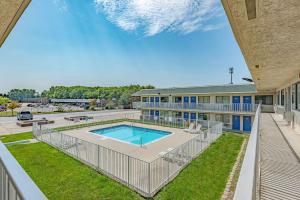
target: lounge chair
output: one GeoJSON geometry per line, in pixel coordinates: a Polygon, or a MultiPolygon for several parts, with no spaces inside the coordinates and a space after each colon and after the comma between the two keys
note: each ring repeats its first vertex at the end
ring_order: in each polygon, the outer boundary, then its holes
{"type": "Polygon", "coordinates": [[[192,132],[190,131],[195,130],[194,127],[194,123],[190,123],[189,128],[183,130],[186,132],[192,132]]]}
{"type": "Polygon", "coordinates": [[[196,127],[196,129],[191,130],[190,133],[195,134],[197,134],[201,132],[202,125],[200,124],[199,123],[196,127]]]}

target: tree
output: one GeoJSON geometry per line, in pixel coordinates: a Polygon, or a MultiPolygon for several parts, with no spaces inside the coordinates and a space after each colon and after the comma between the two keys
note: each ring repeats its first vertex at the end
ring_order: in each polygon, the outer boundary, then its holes
{"type": "Polygon", "coordinates": [[[21,107],[21,106],[18,102],[14,101],[12,101],[7,105],[8,106],[6,107],[12,111],[12,115],[13,117],[13,113],[14,109],[21,107]]]}
{"type": "Polygon", "coordinates": [[[90,106],[94,106],[94,108],[97,104],[97,100],[96,99],[92,99],[91,101],[90,99],[90,104],[89,102],[90,106]]]}
{"type": "Polygon", "coordinates": [[[20,101],[24,100],[25,99],[39,97],[39,96],[35,90],[31,89],[14,89],[8,92],[8,97],[13,100],[20,101]]]}
{"type": "Polygon", "coordinates": [[[106,106],[106,109],[115,109],[116,107],[116,105],[114,101],[112,100],[111,100],[106,104],[105,108],[106,106]]]}
{"type": "Polygon", "coordinates": [[[118,104],[119,102],[119,105],[127,106],[130,105],[131,99],[131,93],[127,91],[125,92],[123,92],[123,93],[119,99],[118,104]]]}
{"type": "Polygon", "coordinates": [[[11,100],[5,97],[1,97],[0,95],[0,105],[2,106],[6,106],[10,101],[11,100]]]}

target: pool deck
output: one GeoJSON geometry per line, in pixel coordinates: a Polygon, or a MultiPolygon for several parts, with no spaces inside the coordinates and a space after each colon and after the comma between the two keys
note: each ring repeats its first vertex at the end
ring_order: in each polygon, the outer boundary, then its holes
{"type": "Polygon", "coordinates": [[[166,152],[172,148],[172,149],[177,147],[191,139],[197,136],[197,134],[191,134],[186,132],[182,129],[165,127],[145,124],[128,122],[121,122],[119,123],[109,124],[90,127],[72,130],[66,131],[62,133],[96,144],[98,144],[104,147],[120,152],[147,162],[151,162],[157,158],[161,157],[160,152],[166,152]],[[89,131],[101,128],[113,127],[117,125],[132,125],[138,127],[148,128],[158,130],[167,131],[173,133],[168,136],[162,138],[156,141],[147,144],[142,146],[132,144],[108,138],[104,136],[94,134],[89,131]]]}

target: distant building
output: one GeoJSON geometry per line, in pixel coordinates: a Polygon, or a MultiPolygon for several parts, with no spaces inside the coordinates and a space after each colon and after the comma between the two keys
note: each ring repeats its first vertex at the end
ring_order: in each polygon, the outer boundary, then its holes
{"type": "Polygon", "coordinates": [[[139,91],[133,94],[134,99],[139,99],[140,100],[133,103],[133,107],[136,108],[141,109],[143,115],[162,117],[167,119],[172,118],[182,118],[187,121],[200,120],[214,120],[223,122],[225,128],[240,131],[250,132],[253,120],[258,104],[262,103],[264,112],[272,112],[275,94],[274,92],[263,93],[257,92],[256,88],[254,84],[229,84],[227,85],[200,86],[198,87],[172,88],[160,89],[147,89],[139,91]]]}

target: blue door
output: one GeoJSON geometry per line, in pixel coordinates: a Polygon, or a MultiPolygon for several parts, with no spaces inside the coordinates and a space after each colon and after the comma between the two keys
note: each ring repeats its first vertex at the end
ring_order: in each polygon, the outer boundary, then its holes
{"type": "Polygon", "coordinates": [[[191,99],[191,108],[194,108],[195,110],[196,106],[196,96],[192,96],[191,99]]]}
{"type": "Polygon", "coordinates": [[[184,108],[188,108],[189,101],[189,97],[184,97],[184,102],[183,100],[184,106],[184,108]]]}
{"type": "Polygon", "coordinates": [[[150,102],[154,102],[154,97],[150,97],[150,102]]]}
{"type": "Polygon", "coordinates": [[[154,116],[154,110],[150,110],[150,116],[154,116]]]}
{"type": "Polygon", "coordinates": [[[239,111],[240,105],[240,96],[233,96],[232,98],[233,110],[235,111],[239,111]]]}
{"type": "Polygon", "coordinates": [[[185,120],[189,120],[189,113],[188,112],[184,112],[184,118],[185,120]]]}
{"type": "Polygon", "coordinates": [[[240,130],[240,116],[237,115],[233,115],[232,118],[232,129],[235,130],[240,130]]]}
{"type": "Polygon", "coordinates": [[[190,118],[191,116],[191,120],[195,121],[196,119],[196,113],[191,113],[190,116],[191,114],[190,118]]]}
{"type": "Polygon", "coordinates": [[[153,119],[154,115],[154,110],[150,110],[150,119],[153,119]]]}
{"type": "Polygon", "coordinates": [[[243,116],[243,131],[247,132],[251,132],[251,127],[252,125],[251,120],[251,116],[243,116]]]}
{"type": "Polygon", "coordinates": [[[155,111],[155,116],[159,116],[160,112],[159,114],[159,111],[155,111]]]}
{"type": "Polygon", "coordinates": [[[160,98],[159,97],[155,97],[155,106],[158,107],[159,106],[159,102],[160,98]]]}
{"type": "Polygon", "coordinates": [[[243,110],[246,111],[251,111],[251,96],[243,96],[243,110]]]}

